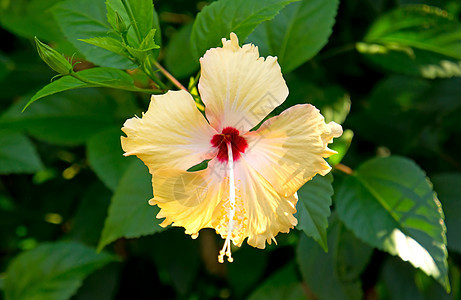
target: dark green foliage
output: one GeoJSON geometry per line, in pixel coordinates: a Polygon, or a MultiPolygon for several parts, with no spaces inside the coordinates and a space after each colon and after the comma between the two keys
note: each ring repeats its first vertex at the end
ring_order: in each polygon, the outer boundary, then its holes
{"type": "MultiPolygon", "coordinates": [[[[7,300],[124,299],[265,299],[272,300],[329,299],[459,299],[461,295],[461,161],[461,3],[457,0],[271,0],[161,1],[139,0],[0,0],[0,298],[7,300]],[[240,44],[255,43],[263,57],[277,56],[290,93],[285,102],[268,115],[272,117],[295,105],[310,103],[319,109],[327,122],[334,121],[342,125],[345,133],[330,146],[339,153],[327,159],[334,170],[326,176],[317,175],[297,191],[297,226],[287,234],[277,234],[276,241],[262,250],[246,245],[233,249],[234,263],[219,264],[216,259],[223,242],[211,229],[203,229],[195,241],[180,228],[161,228],[157,207],[147,203],[153,197],[152,176],[138,158],[124,157],[120,142],[124,121],[147,110],[150,95],[187,87],[200,107],[201,103],[197,88],[201,57],[209,48],[221,46],[221,41],[233,32],[239,36],[240,44]],[[34,37],[41,48],[37,54],[34,37]],[[162,66],[178,80],[172,79],[162,66]]],[[[194,172],[207,167],[208,159],[188,170],[194,172]]]]}

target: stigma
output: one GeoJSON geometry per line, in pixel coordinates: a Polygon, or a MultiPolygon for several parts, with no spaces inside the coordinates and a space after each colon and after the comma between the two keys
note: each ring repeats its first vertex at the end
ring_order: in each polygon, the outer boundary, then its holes
{"type": "Polygon", "coordinates": [[[235,128],[231,127],[225,127],[220,134],[215,134],[210,141],[213,147],[218,148],[217,159],[221,162],[229,162],[229,152],[232,152],[233,161],[237,161],[241,158],[241,154],[245,152],[248,147],[248,143],[244,137],[240,135],[240,131],[235,128]]]}

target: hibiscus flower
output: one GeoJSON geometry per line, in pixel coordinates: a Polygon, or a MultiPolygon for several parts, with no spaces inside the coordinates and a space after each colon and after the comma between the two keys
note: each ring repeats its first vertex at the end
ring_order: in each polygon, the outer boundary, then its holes
{"type": "Polygon", "coordinates": [[[186,91],[170,91],[163,95],[154,95],[147,111],[141,118],[135,117],[126,121],[122,129],[127,136],[122,138],[122,146],[127,155],[136,155],[145,163],[152,175],[154,198],[148,202],[161,208],[156,218],[165,218],[161,225],[183,226],[186,233],[196,238],[202,228],[213,228],[226,241],[217,259],[223,263],[225,255],[232,262],[231,243],[239,247],[246,238],[249,245],[260,248],[271,242],[279,232],[286,233],[298,223],[295,217],[298,189],[317,174],[325,175],[332,169],[324,159],[336,153],[327,147],[334,137],[339,137],[342,133],[341,126],[333,122],[326,124],[323,117],[315,107],[309,104],[296,105],[262,123],[258,129],[252,131],[270,112],[283,103],[289,93],[276,57],[260,58],[257,47],[249,43],[240,47],[236,34],[231,33],[230,40],[222,39],[223,47],[209,49],[200,60],[201,72],[198,88],[202,100],[205,105],[205,117],[196,107],[193,97],[186,91]],[[208,160],[207,168],[199,171],[188,171],[191,167],[208,160]]]}

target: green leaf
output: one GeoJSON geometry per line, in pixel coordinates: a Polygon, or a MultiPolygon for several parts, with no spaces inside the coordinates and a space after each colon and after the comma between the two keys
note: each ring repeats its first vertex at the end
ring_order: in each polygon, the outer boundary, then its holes
{"type": "Polygon", "coordinates": [[[126,24],[130,24],[127,35],[128,43],[132,48],[137,48],[144,39],[148,36],[152,29],[156,29],[155,36],[155,44],[161,45],[160,27],[157,14],[154,9],[152,1],[148,0],[126,0],[127,5],[131,13],[127,12],[121,0],[106,0],[107,12],[107,20],[112,26],[116,25],[116,12],[121,16],[126,24]],[[135,25],[139,32],[139,37],[135,31],[135,25]],[[134,19],[134,25],[130,16],[130,14],[134,19]]]}
{"type": "MultiPolygon", "coordinates": [[[[417,137],[421,135],[422,130],[430,124],[431,117],[434,116],[434,105],[428,106],[428,109],[423,109],[431,92],[430,88],[434,85],[427,81],[419,78],[415,78],[400,76],[391,76],[376,84],[373,90],[367,98],[367,103],[363,112],[359,116],[355,115],[355,119],[350,119],[354,133],[358,136],[364,137],[378,145],[383,145],[398,153],[408,153],[411,147],[415,147],[417,153],[421,153],[421,145],[410,142],[409,137],[417,137]]],[[[437,96],[431,96],[437,100],[437,96]]]]}
{"type": "Polygon", "coordinates": [[[354,235],[347,231],[343,224],[337,220],[336,216],[332,215],[328,232],[328,246],[330,250],[327,254],[313,240],[301,235],[297,250],[297,259],[303,279],[318,299],[349,299],[362,299],[363,294],[360,281],[360,275],[363,271],[372,253],[372,249],[368,246],[360,242],[354,235]]]}
{"type": "Polygon", "coordinates": [[[339,279],[343,282],[351,282],[358,281],[370,262],[373,252],[373,248],[359,240],[357,237],[342,224],[341,227],[338,239],[336,241],[337,247],[335,250],[334,256],[336,261],[336,273],[339,279]]]}
{"type": "Polygon", "coordinates": [[[192,23],[184,26],[172,36],[168,45],[166,48],[165,57],[165,64],[167,68],[175,77],[180,78],[185,78],[193,73],[198,70],[199,66],[199,62],[193,56],[191,50],[190,41],[190,37],[192,30],[192,23]]]}
{"type": "Polygon", "coordinates": [[[461,24],[458,22],[444,10],[426,5],[409,5],[400,7],[379,18],[371,27],[364,39],[365,42],[387,44],[394,43],[400,45],[407,46],[430,51],[451,57],[461,59],[461,46],[460,42],[461,36],[461,24]]]}
{"type": "Polygon", "coordinates": [[[132,98],[127,96],[127,94],[118,92],[116,95],[104,94],[98,89],[86,89],[79,91],[68,91],[64,93],[50,96],[48,99],[35,103],[22,113],[21,112],[26,103],[29,98],[23,98],[8,109],[0,118],[0,127],[26,131],[33,136],[41,140],[52,143],[68,145],[75,145],[84,143],[90,137],[97,132],[119,124],[127,117],[131,116],[136,110],[133,106],[132,98]]]}
{"type": "Polygon", "coordinates": [[[142,38],[144,38],[150,34],[152,29],[154,26],[154,10],[153,1],[149,0],[126,0],[129,6],[134,17],[135,22],[138,29],[142,38]]]}
{"type": "Polygon", "coordinates": [[[164,230],[158,225],[162,222],[155,217],[159,210],[157,206],[153,207],[148,205],[148,200],[152,198],[152,191],[151,176],[145,166],[139,160],[135,160],[131,164],[122,177],[111,201],[109,211],[98,247],[99,251],[108,244],[121,237],[134,238],[155,233],[164,230]]]}
{"type": "Polygon", "coordinates": [[[249,34],[261,23],[271,19],[277,15],[281,9],[290,3],[299,0],[270,0],[266,1],[250,0],[219,0],[208,5],[198,14],[193,26],[191,37],[191,50],[196,60],[203,55],[210,48],[218,46],[222,38],[228,38],[230,33],[233,32],[239,37],[240,42],[245,41],[249,34]]]}
{"type": "Polygon", "coordinates": [[[87,300],[91,299],[104,300],[111,300],[115,299],[121,288],[121,281],[122,271],[125,265],[115,263],[111,263],[89,275],[84,281],[82,286],[78,289],[77,293],[73,296],[72,300],[87,300]]]}
{"type": "Polygon", "coordinates": [[[334,191],[332,186],[333,176],[329,174],[325,177],[318,175],[311,180],[304,184],[298,191],[297,216],[298,222],[297,229],[302,230],[307,236],[311,237],[320,244],[324,251],[328,251],[327,238],[328,217],[330,214],[330,207],[332,202],[331,197],[334,191]]]}
{"type": "Polygon", "coordinates": [[[338,214],[346,225],[360,238],[367,243],[391,254],[400,256],[403,260],[408,261],[439,281],[446,290],[450,290],[447,268],[447,257],[444,218],[440,203],[435,196],[431,185],[422,170],[412,161],[402,157],[389,157],[385,158],[375,158],[361,165],[352,176],[348,177],[341,185],[336,195],[336,206],[338,214]]]}
{"type": "Polygon", "coordinates": [[[130,30],[132,30],[133,37],[137,40],[137,44],[132,44],[132,46],[139,45],[139,41],[135,35],[136,35],[134,28],[136,27],[140,34],[140,40],[147,36],[153,27],[154,25],[154,11],[153,2],[149,0],[107,0],[106,4],[108,7],[108,11],[107,18],[109,22],[112,26],[116,23],[116,19],[115,12],[119,13],[122,18],[127,25],[130,24],[130,30]],[[122,1],[125,1],[130,12],[127,12],[124,5],[123,5],[122,1]],[[131,21],[130,15],[134,16],[134,25],[131,21]]]}
{"type": "Polygon", "coordinates": [[[461,76],[461,61],[444,55],[425,50],[392,44],[386,45],[362,43],[357,43],[356,47],[359,52],[366,56],[367,59],[385,71],[394,72],[407,75],[427,78],[431,79],[440,78],[448,78],[456,76],[461,76]]]}
{"type": "Polygon", "coordinates": [[[444,10],[426,5],[408,5],[399,7],[377,19],[364,38],[364,43],[357,43],[357,50],[365,54],[370,60],[386,70],[429,78],[461,76],[461,24],[444,10]]]}
{"type": "Polygon", "coordinates": [[[30,1],[2,1],[0,8],[0,22],[3,27],[17,35],[27,38],[32,38],[35,36],[48,41],[55,41],[62,40],[63,36],[58,27],[54,18],[50,11],[51,8],[63,0],[34,0],[30,1]]]}
{"type": "Polygon", "coordinates": [[[26,136],[20,133],[0,130],[0,174],[19,173],[33,173],[43,169],[43,165],[37,152],[34,146],[26,136]]]}
{"type": "Polygon", "coordinates": [[[233,263],[227,265],[228,275],[228,280],[236,298],[240,298],[248,293],[249,290],[253,290],[254,286],[263,278],[269,262],[269,253],[264,253],[257,249],[247,245],[243,245],[236,252],[232,254],[234,259],[233,263]],[[245,273],[245,277],[241,275],[245,273]]]}
{"type": "Polygon", "coordinates": [[[339,153],[335,154],[328,158],[328,163],[333,166],[336,165],[341,162],[344,157],[349,149],[350,146],[354,135],[353,131],[347,128],[339,138],[335,138],[333,142],[329,147],[331,149],[339,153]]]}
{"type": "Polygon", "coordinates": [[[53,14],[64,34],[71,43],[90,61],[97,65],[122,69],[127,69],[135,66],[128,59],[112,52],[81,41],[79,39],[86,39],[98,37],[117,36],[110,31],[112,30],[106,19],[106,8],[104,0],[65,0],[53,8],[53,14]]]}
{"type": "MultiPolygon", "coordinates": [[[[152,258],[158,271],[164,273],[162,280],[168,285],[172,285],[179,294],[185,296],[190,295],[190,290],[195,287],[194,284],[203,264],[200,258],[200,243],[196,240],[191,239],[184,235],[184,230],[181,228],[172,228],[157,234],[151,238],[142,239],[140,242],[144,252],[152,258]],[[159,247],[159,245],[175,245],[171,247],[159,247]]],[[[215,238],[214,232],[209,232],[211,238],[215,238]]],[[[202,231],[201,234],[207,234],[202,231]]]]}
{"type": "Polygon", "coordinates": [[[293,263],[289,263],[289,264],[279,270],[273,274],[254,291],[249,298],[249,300],[302,300],[306,299],[302,285],[298,278],[297,273],[296,267],[293,263]]]}
{"type": "Polygon", "coordinates": [[[447,228],[447,240],[449,249],[461,253],[461,232],[457,229],[461,228],[461,203],[460,199],[461,191],[461,174],[457,173],[442,173],[431,177],[434,186],[434,190],[436,191],[445,213],[445,221],[447,228]]]}
{"type": "Polygon", "coordinates": [[[288,72],[295,69],[316,55],[327,42],[332,32],[339,1],[337,0],[304,0],[289,5],[281,10],[280,14],[270,21],[260,24],[249,37],[250,41],[259,47],[263,56],[277,56],[283,72],[288,72]]]}
{"type": "Polygon", "coordinates": [[[6,300],[60,300],[70,298],[77,290],[86,276],[110,262],[117,260],[114,256],[104,253],[97,254],[94,249],[85,246],[79,243],[71,242],[59,242],[53,243],[43,244],[36,248],[18,255],[11,263],[8,268],[5,283],[5,292],[6,300]]]}
{"type": "Polygon", "coordinates": [[[415,269],[410,266],[409,264],[397,259],[390,257],[384,263],[381,271],[379,284],[377,290],[379,295],[384,299],[414,300],[413,299],[421,300],[425,299],[416,285],[415,280],[415,269]]]}
{"type": "Polygon", "coordinates": [[[9,57],[5,56],[1,51],[0,53],[0,81],[2,81],[13,69],[14,71],[15,65],[14,63],[9,57]]]}
{"type": "Polygon", "coordinates": [[[85,82],[71,76],[64,76],[48,84],[38,91],[29,101],[25,106],[24,110],[34,102],[44,97],[68,90],[91,87],[97,87],[101,84],[113,88],[134,90],[139,91],[144,91],[135,86],[132,77],[125,72],[114,68],[100,67],[88,69],[76,73],[82,80],[93,82],[91,83],[85,82]]]}
{"type": "Polygon", "coordinates": [[[280,108],[285,109],[296,104],[311,104],[320,110],[325,119],[326,122],[334,121],[339,124],[342,124],[346,119],[350,111],[351,105],[350,94],[338,85],[316,86],[308,81],[299,79],[296,76],[295,79],[290,81],[290,94],[287,99],[280,108]]]}
{"type": "Polygon", "coordinates": [[[411,265],[394,257],[389,257],[384,262],[380,274],[379,283],[376,289],[379,299],[419,300],[428,299],[448,300],[458,298],[453,294],[449,295],[445,291],[433,278],[428,276],[419,270],[411,267],[411,265]]]}
{"type": "Polygon", "coordinates": [[[125,46],[125,48],[132,57],[134,57],[139,64],[143,64],[147,58],[150,53],[151,55],[152,51],[152,50],[160,48],[159,46],[155,44],[154,37],[156,30],[157,29],[152,29],[149,34],[145,37],[139,47],[135,47],[125,46]]]}
{"type": "Polygon", "coordinates": [[[145,50],[143,51],[149,50],[161,48],[155,42],[154,36],[155,36],[157,30],[155,29],[151,29],[148,34],[144,37],[139,48],[139,50],[145,50]]]}
{"type": "Polygon", "coordinates": [[[87,155],[90,166],[96,174],[104,183],[107,187],[113,191],[116,189],[122,175],[131,163],[133,158],[128,158],[123,156],[120,139],[122,133],[120,128],[110,128],[112,129],[105,130],[92,136],[88,141],[87,146],[87,155]]]}
{"type": "Polygon", "coordinates": [[[125,51],[122,42],[114,38],[110,37],[94,37],[96,38],[80,39],[79,40],[84,42],[112,52],[122,56],[126,57],[128,53],[125,51]]]}
{"type": "Polygon", "coordinates": [[[71,232],[69,234],[71,239],[77,241],[96,247],[101,234],[112,194],[101,182],[95,180],[92,184],[86,186],[73,220],[71,232]]]}

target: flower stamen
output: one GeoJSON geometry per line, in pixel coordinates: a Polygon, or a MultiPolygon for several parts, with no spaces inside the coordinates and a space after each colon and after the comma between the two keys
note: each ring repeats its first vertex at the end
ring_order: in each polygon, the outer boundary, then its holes
{"type": "Polygon", "coordinates": [[[223,264],[224,260],[224,256],[227,256],[228,261],[230,262],[234,261],[231,255],[231,243],[232,233],[234,229],[234,218],[236,210],[235,191],[234,167],[233,162],[234,164],[231,141],[227,141],[228,157],[228,162],[227,167],[229,178],[229,196],[230,208],[228,218],[229,220],[226,239],[222,249],[218,257],[218,261],[223,264]]]}

